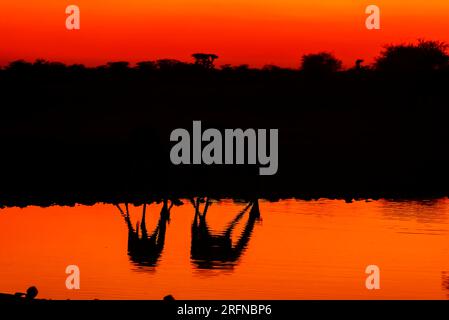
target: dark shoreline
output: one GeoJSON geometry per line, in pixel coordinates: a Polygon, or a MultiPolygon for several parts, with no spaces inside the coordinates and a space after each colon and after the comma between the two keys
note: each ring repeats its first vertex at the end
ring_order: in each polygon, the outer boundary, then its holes
{"type": "Polygon", "coordinates": [[[209,196],[217,198],[275,199],[296,197],[302,199],[329,198],[343,199],[416,198],[439,198],[449,196],[449,95],[447,89],[449,82],[449,67],[432,70],[381,71],[370,68],[360,68],[328,73],[308,73],[300,70],[232,68],[218,70],[185,63],[164,62],[155,69],[129,67],[120,63],[98,68],[70,67],[41,62],[33,64],[19,64],[0,71],[0,118],[0,205],[53,204],[140,202],[166,198],[184,198],[192,196],[209,196]],[[170,162],[170,133],[177,128],[192,129],[192,121],[202,121],[203,128],[279,129],[279,168],[275,176],[259,176],[259,166],[250,165],[176,166],[170,162]]]}
{"type": "Polygon", "coordinates": [[[69,193],[62,195],[50,194],[44,195],[20,195],[10,196],[3,194],[0,197],[0,208],[6,208],[17,207],[22,208],[30,206],[48,207],[53,206],[67,206],[72,207],[78,205],[83,205],[90,206],[101,203],[113,205],[127,203],[139,206],[144,204],[159,203],[168,200],[182,205],[186,200],[198,197],[207,198],[214,200],[230,199],[236,201],[240,201],[247,202],[256,199],[274,202],[291,199],[308,201],[329,200],[343,200],[348,203],[355,201],[376,201],[380,200],[397,201],[415,200],[418,201],[427,201],[448,198],[449,195],[439,194],[398,194],[377,193],[367,194],[358,193],[346,194],[341,193],[327,194],[310,193],[306,194],[280,193],[271,193],[267,194],[259,193],[230,194],[216,193],[190,193],[179,193],[175,198],[172,193],[170,196],[159,194],[135,194],[131,195],[127,194],[104,196],[80,194],[73,195],[69,193]]]}

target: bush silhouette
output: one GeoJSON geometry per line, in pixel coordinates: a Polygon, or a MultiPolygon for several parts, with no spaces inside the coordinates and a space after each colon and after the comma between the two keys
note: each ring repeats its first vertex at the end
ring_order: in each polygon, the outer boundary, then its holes
{"type": "Polygon", "coordinates": [[[214,67],[214,61],[219,58],[218,57],[217,55],[213,54],[200,53],[196,53],[191,56],[195,59],[195,64],[207,69],[213,69],[214,67]]]}
{"type": "Polygon", "coordinates": [[[151,72],[156,70],[157,69],[157,65],[155,62],[151,61],[142,61],[137,63],[136,62],[136,67],[139,71],[146,72],[151,72]]]}
{"type": "Polygon", "coordinates": [[[129,68],[130,65],[129,62],[123,61],[116,61],[112,62],[108,62],[107,65],[110,71],[115,72],[126,72],[129,68]]]}
{"type": "Polygon", "coordinates": [[[172,59],[160,59],[156,61],[157,68],[162,71],[179,71],[185,69],[189,65],[185,63],[178,60],[172,59]]]}
{"type": "Polygon", "coordinates": [[[11,71],[12,72],[19,75],[22,73],[27,73],[31,72],[32,69],[33,71],[33,64],[24,60],[18,60],[10,62],[6,69],[11,71]]]}
{"type": "Polygon", "coordinates": [[[332,53],[326,52],[319,52],[321,53],[308,54],[303,56],[301,62],[301,70],[306,73],[309,74],[323,75],[333,73],[342,70],[342,64],[341,60],[337,59],[332,53]]]}
{"type": "Polygon", "coordinates": [[[380,71],[404,73],[417,72],[423,72],[441,69],[442,68],[448,66],[449,60],[449,56],[446,52],[448,47],[446,43],[438,41],[429,41],[419,40],[417,44],[409,43],[410,44],[389,45],[385,46],[379,57],[375,60],[375,68],[380,71]]]}

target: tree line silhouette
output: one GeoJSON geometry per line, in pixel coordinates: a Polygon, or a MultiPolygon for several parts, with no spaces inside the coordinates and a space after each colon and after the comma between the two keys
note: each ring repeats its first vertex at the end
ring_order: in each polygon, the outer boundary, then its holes
{"type": "Polygon", "coordinates": [[[174,196],[203,191],[223,195],[274,197],[278,195],[308,197],[408,196],[449,195],[449,150],[444,147],[449,139],[449,96],[446,89],[449,83],[448,46],[442,42],[421,40],[415,43],[387,45],[370,66],[358,58],[351,67],[344,69],[341,61],[329,52],[307,54],[298,60],[298,68],[292,69],[269,65],[262,67],[218,65],[219,58],[217,54],[194,53],[189,63],[168,59],[140,62],[134,65],[120,60],[96,67],[69,65],[41,60],[33,62],[15,61],[1,69],[0,74],[0,143],[2,150],[0,161],[0,203],[32,198],[33,201],[74,198],[127,202],[122,197],[141,194],[173,192],[174,196]],[[171,130],[178,128],[191,128],[193,120],[201,120],[205,128],[274,128],[279,129],[279,171],[274,177],[259,177],[256,166],[173,166],[169,160],[171,130]]]}
{"type": "Polygon", "coordinates": [[[13,75],[51,74],[56,76],[67,74],[78,75],[89,72],[106,73],[111,75],[120,76],[128,75],[133,73],[137,75],[144,73],[167,72],[191,72],[209,70],[228,72],[232,71],[239,72],[257,71],[262,72],[290,72],[299,71],[308,75],[327,75],[339,72],[350,71],[368,71],[414,73],[442,70],[448,71],[449,65],[449,56],[447,52],[448,46],[445,42],[435,41],[418,40],[417,44],[413,43],[393,45],[386,45],[372,65],[363,66],[364,59],[357,59],[353,67],[343,70],[343,63],[330,52],[321,52],[302,55],[299,69],[284,68],[273,65],[266,65],[259,69],[251,68],[246,64],[234,66],[227,64],[223,65],[219,68],[215,67],[214,62],[220,57],[216,54],[200,53],[193,53],[194,64],[173,59],[161,59],[154,61],[145,61],[137,62],[133,67],[129,62],[123,61],[109,62],[105,65],[90,68],[80,64],[66,65],[59,62],[52,62],[41,59],[31,62],[20,60],[13,61],[0,70],[2,74],[13,75]]]}

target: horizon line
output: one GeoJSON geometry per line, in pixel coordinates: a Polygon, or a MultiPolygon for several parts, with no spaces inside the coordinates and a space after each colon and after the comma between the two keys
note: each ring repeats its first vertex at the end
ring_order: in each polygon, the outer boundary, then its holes
{"type": "MultiPolygon", "coordinates": [[[[325,49],[317,51],[304,53],[298,56],[298,63],[296,67],[288,66],[284,66],[269,62],[262,64],[240,63],[236,64],[226,63],[221,64],[216,68],[218,69],[228,65],[232,67],[247,66],[251,69],[262,69],[268,66],[272,66],[288,70],[288,69],[293,70],[300,68],[301,64],[301,58],[306,55],[324,53],[324,52],[331,53],[334,57],[342,62],[342,70],[348,70],[354,67],[358,59],[362,59],[366,64],[363,65],[366,67],[372,67],[375,63],[377,57],[379,57],[383,49],[389,46],[412,45],[420,42],[418,41],[432,42],[436,42],[448,45],[449,47],[449,42],[442,40],[428,40],[424,38],[417,38],[416,40],[407,42],[390,43],[386,43],[380,47],[380,51],[373,57],[367,59],[362,57],[353,58],[353,64],[348,65],[334,53],[334,51],[325,49]]],[[[29,60],[25,58],[4,59],[0,57],[0,68],[3,68],[14,62],[21,61],[32,63],[34,63],[40,60],[51,63],[60,63],[67,66],[82,65],[87,68],[96,68],[105,66],[109,63],[120,62],[128,62],[131,68],[135,67],[139,62],[156,62],[162,60],[171,60],[180,62],[186,64],[193,64],[193,62],[186,62],[188,61],[168,57],[144,60],[130,61],[118,59],[104,60],[104,63],[76,62],[70,62],[74,59],[68,59],[64,62],[58,59],[50,60],[41,57],[37,57],[29,60]]],[[[199,51],[191,53],[190,58],[193,54],[201,52],[199,51]]],[[[207,54],[215,54],[217,53],[211,52],[207,54]]],[[[218,57],[222,57],[219,53],[218,57]]]]}

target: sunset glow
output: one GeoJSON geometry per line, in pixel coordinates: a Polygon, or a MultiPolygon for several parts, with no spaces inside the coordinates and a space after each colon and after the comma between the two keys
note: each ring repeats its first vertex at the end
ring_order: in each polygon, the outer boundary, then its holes
{"type": "Polygon", "coordinates": [[[247,63],[254,66],[273,64],[289,67],[297,67],[302,54],[324,50],[333,52],[350,67],[358,57],[371,62],[384,44],[414,41],[419,38],[449,41],[449,2],[445,0],[417,0],[405,2],[400,0],[378,0],[375,4],[381,8],[381,30],[366,30],[365,25],[365,8],[372,3],[359,0],[329,0],[319,1],[287,0],[218,0],[214,1],[198,0],[130,0],[126,1],[110,0],[78,0],[73,2],[53,0],[38,1],[2,1],[0,5],[0,40],[2,44],[0,64],[4,65],[10,61],[20,59],[32,60],[40,58],[68,63],[83,63],[89,65],[96,65],[115,60],[137,61],[169,58],[190,61],[190,55],[196,51],[214,52],[220,56],[218,64],[240,64],[247,63]],[[71,4],[79,5],[81,12],[81,31],[68,31],[65,27],[65,7],[71,4]]]}

